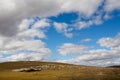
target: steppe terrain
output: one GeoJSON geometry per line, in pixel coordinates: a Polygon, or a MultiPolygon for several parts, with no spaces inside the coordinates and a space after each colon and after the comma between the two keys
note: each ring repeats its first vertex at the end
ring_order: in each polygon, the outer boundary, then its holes
{"type": "Polygon", "coordinates": [[[119,66],[105,67],[101,67],[85,66],[81,66],[69,64],[57,63],[49,62],[45,62],[29,61],[22,61],[18,62],[10,62],[0,63],[0,80],[120,80],[120,68],[119,66]]]}

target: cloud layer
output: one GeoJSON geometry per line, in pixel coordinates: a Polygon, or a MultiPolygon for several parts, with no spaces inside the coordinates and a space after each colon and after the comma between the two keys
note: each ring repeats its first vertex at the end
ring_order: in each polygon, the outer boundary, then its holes
{"type": "MultiPolygon", "coordinates": [[[[34,19],[24,19],[18,27],[19,31],[20,32],[16,33],[16,35],[11,37],[5,36],[0,36],[0,54],[2,54],[5,59],[5,61],[10,61],[25,60],[43,60],[47,59],[48,56],[50,56],[51,51],[50,49],[45,47],[46,44],[41,40],[39,39],[46,38],[45,32],[46,31],[42,29],[50,28],[49,27],[50,25],[48,20],[45,19],[39,20],[36,22],[34,22],[34,19]],[[34,23],[30,28],[30,26],[31,22],[34,23]],[[38,39],[35,39],[35,37],[38,37],[38,39]],[[8,55],[10,56],[5,56],[8,55]]],[[[2,57],[1,59],[3,59],[2,57]]]]}
{"type": "MultiPolygon", "coordinates": [[[[120,10],[119,7],[120,1],[118,0],[79,0],[81,1],[77,0],[72,1],[66,0],[59,0],[61,1],[55,0],[19,0],[21,1],[15,0],[3,0],[5,1],[0,1],[0,12],[3,12],[1,13],[0,14],[0,35],[7,36],[11,36],[15,35],[18,31],[19,30],[17,26],[23,19],[30,17],[38,16],[42,18],[43,17],[57,16],[58,15],[62,13],[76,12],[79,16],[79,18],[77,22],[74,25],[76,29],[81,29],[86,28],[92,25],[97,25],[102,23],[102,17],[107,15],[103,15],[104,13],[108,15],[111,11],[116,10],[120,10]],[[82,20],[80,19],[87,19],[87,21],[82,20]],[[100,9],[98,8],[102,6],[104,6],[100,9]],[[104,3],[106,5],[101,5],[104,3]],[[96,15],[96,16],[94,15],[95,13],[96,15]],[[86,5],[88,6],[85,6],[86,5]]],[[[64,34],[68,37],[71,37],[72,35],[71,33],[67,34],[64,30],[64,34]]],[[[66,31],[70,31],[68,30],[66,29],[66,31]]]]}

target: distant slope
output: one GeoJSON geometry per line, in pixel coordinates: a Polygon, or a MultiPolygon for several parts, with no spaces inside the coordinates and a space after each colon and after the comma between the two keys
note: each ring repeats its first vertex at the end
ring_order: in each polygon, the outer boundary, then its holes
{"type": "Polygon", "coordinates": [[[120,68],[120,65],[116,65],[112,66],[108,66],[110,67],[113,68],[120,68]]]}
{"type": "Polygon", "coordinates": [[[8,62],[0,63],[0,71],[7,70],[15,69],[27,67],[36,66],[49,64],[60,65],[73,65],[71,64],[67,64],[54,62],[45,62],[31,61],[21,61],[17,62],[8,62]]]}
{"type": "Polygon", "coordinates": [[[59,63],[49,62],[45,62],[29,61],[22,61],[20,62],[10,62],[0,63],[0,80],[120,80],[120,68],[116,67],[118,68],[113,67],[115,68],[111,67],[107,68],[103,67],[94,67],[88,66],[90,67],[84,66],[80,66],[69,64],[59,63]],[[42,65],[50,65],[59,66],[63,66],[63,68],[59,69],[44,70],[40,71],[32,72],[17,72],[13,71],[14,69],[27,68],[32,67],[39,66],[42,65]]]}
{"type": "Polygon", "coordinates": [[[23,68],[25,68],[33,66],[46,65],[50,64],[59,65],[71,65],[72,67],[72,64],[67,64],[54,62],[45,62],[31,61],[21,61],[17,62],[10,62],[0,63],[0,71],[9,70],[23,68]]]}

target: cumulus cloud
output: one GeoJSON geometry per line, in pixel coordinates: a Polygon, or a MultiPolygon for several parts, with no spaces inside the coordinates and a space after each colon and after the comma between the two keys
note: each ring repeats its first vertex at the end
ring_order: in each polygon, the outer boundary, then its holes
{"type": "Polygon", "coordinates": [[[120,36],[118,33],[118,35],[112,38],[102,38],[97,41],[97,44],[98,42],[100,46],[105,47],[103,50],[103,48],[97,49],[91,49],[87,48],[89,49],[83,48],[81,49],[77,44],[77,46],[74,44],[70,44],[72,43],[67,44],[67,43],[59,48],[58,49],[59,53],[62,54],[68,54],[77,53],[81,53],[80,56],[78,56],[72,59],[66,60],[58,60],[58,62],[72,63],[77,64],[87,65],[102,66],[118,65],[120,65],[119,58],[120,60],[120,53],[119,55],[120,49],[120,36]],[[106,49],[107,48],[109,49],[106,49]]]}
{"type": "Polygon", "coordinates": [[[105,6],[105,10],[108,12],[110,12],[114,10],[120,10],[120,0],[106,0],[105,6]]]}
{"type": "Polygon", "coordinates": [[[44,29],[49,28],[50,25],[48,20],[47,19],[43,19],[39,20],[36,22],[34,22],[34,19],[24,19],[18,27],[18,31],[20,31],[14,36],[10,37],[4,36],[0,36],[0,54],[3,55],[4,55],[1,59],[5,59],[5,61],[10,61],[14,60],[12,61],[23,60],[28,60],[26,59],[33,60],[42,60],[47,58],[47,56],[50,56],[51,50],[45,46],[46,44],[42,41],[40,40],[41,38],[45,38],[46,37],[45,32],[46,31],[41,29],[44,29]],[[39,37],[40,38],[39,40],[34,39],[35,37],[39,37]],[[32,22],[33,23],[31,27],[29,26],[32,22]],[[5,54],[6,55],[8,54],[10,55],[6,57],[5,54]]]}
{"type": "Polygon", "coordinates": [[[46,37],[45,32],[46,32],[45,30],[47,30],[50,27],[50,23],[48,19],[41,19],[42,20],[34,21],[34,19],[33,19],[32,20],[30,19],[30,20],[26,19],[22,21],[22,23],[18,27],[19,28],[19,33],[17,34],[17,36],[24,36],[27,37],[29,35],[29,37],[33,38],[33,37],[38,36],[39,38],[45,38],[46,37]],[[32,23],[32,27],[31,28],[29,28],[31,23],[32,23]],[[29,28],[29,29],[28,28],[29,28]],[[30,34],[30,35],[29,34],[30,34]]]}
{"type": "Polygon", "coordinates": [[[79,30],[83,29],[88,28],[92,25],[98,25],[103,23],[102,16],[100,13],[98,16],[94,16],[90,19],[88,21],[80,20],[79,21],[74,24],[76,25],[74,25],[77,30],[79,30]]]}
{"type": "Polygon", "coordinates": [[[58,60],[58,62],[70,63],[82,65],[86,65],[97,66],[105,66],[116,65],[120,65],[120,63],[118,59],[120,58],[120,54],[119,53],[120,51],[118,50],[107,50],[109,51],[102,49],[104,50],[92,50],[94,51],[91,50],[86,52],[86,54],[83,54],[77,57],[71,58],[73,59],[65,60],[58,60]],[[110,64],[108,64],[109,61],[110,64]]]}
{"type": "Polygon", "coordinates": [[[88,38],[81,40],[80,43],[89,42],[93,40],[89,38],[88,38]]]}
{"type": "Polygon", "coordinates": [[[74,29],[71,28],[68,28],[68,25],[65,23],[60,23],[54,22],[54,26],[57,31],[57,32],[62,33],[67,37],[70,38],[74,35],[70,32],[74,29]]]}
{"type": "Polygon", "coordinates": [[[19,33],[17,25],[18,24],[22,21],[20,20],[24,20],[22,19],[35,16],[37,16],[37,15],[41,17],[48,16],[54,14],[54,12],[58,12],[56,11],[60,9],[56,6],[60,5],[56,3],[58,2],[51,0],[46,0],[48,1],[40,0],[19,0],[21,1],[14,0],[3,0],[5,1],[0,1],[0,12],[3,12],[1,13],[0,14],[0,25],[1,23],[0,30],[0,35],[7,36],[12,36],[16,34],[18,31],[19,33]],[[48,4],[49,2],[49,6],[48,4]]]}
{"type": "Polygon", "coordinates": [[[92,1],[88,0],[79,0],[81,1],[77,0],[71,1],[67,0],[63,1],[65,0],[62,0],[64,4],[63,4],[62,8],[63,10],[68,12],[72,11],[79,12],[79,13],[84,15],[87,16],[91,16],[94,12],[95,14],[95,12],[102,2],[104,0],[90,0],[92,1]],[[72,5],[72,6],[71,7],[71,5],[72,5]],[[86,6],[85,7],[85,5],[86,5],[86,6]]]}
{"type": "Polygon", "coordinates": [[[61,46],[59,46],[58,51],[59,53],[63,55],[71,54],[75,54],[78,53],[76,54],[84,53],[87,48],[86,46],[79,45],[70,43],[66,43],[61,46]]]}
{"type": "Polygon", "coordinates": [[[116,48],[120,47],[120,32],[118,35],[113,38],[108,37],[106,38],[101,38],[100,41],[99,39],[97,43],[101,44],[100,45],[100,46],[110,48],[116,48]]]}
{"type": "Polygon", "coordinates": [[[49,59],[49,55],[42,54],[38,53],[32,53],[28,52],[30,53],[23,53],[12,55],[8,57],[7,56],[5,60],[8,61],[42,61],[47,60],[48,57],[49,59]]]}
{"type": "Polygon", "coordinates": [[[46,19],[43,19],[38,21],[31,27],[39,29],[39,28],[43,28],[41,29],[48,27],[50,27],[50,20],[46,19]]]}

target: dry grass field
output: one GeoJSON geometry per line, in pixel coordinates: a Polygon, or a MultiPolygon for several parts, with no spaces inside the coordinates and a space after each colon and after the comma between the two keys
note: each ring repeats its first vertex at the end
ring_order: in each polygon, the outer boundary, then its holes
{"type": "Polygon", "coordinates": [[[40,62],[28,61],[24,62],[20,61],[22,62],[12,62],[0,63],[0,80],[120,80],[120,67],[106,67],[108,68],[98,67],[84,66],[80,66],[68,64],[57,63],[45,62],[40,62]],[[51,69],[38,71],[28,72],[17,72],[13,71],[14,69],[27,68],[33,66],[38,66],[40,65],[46,65],[63,66],[63,68],[59,69],[51,69]]]}

